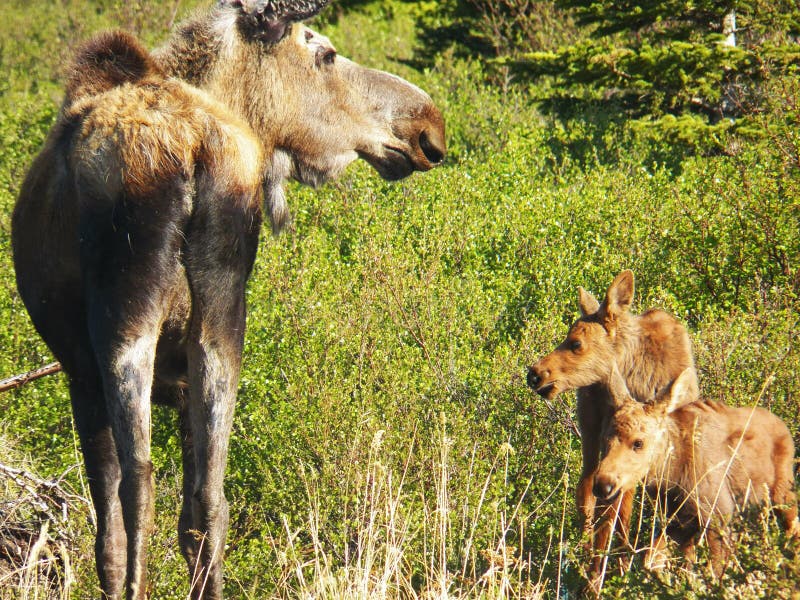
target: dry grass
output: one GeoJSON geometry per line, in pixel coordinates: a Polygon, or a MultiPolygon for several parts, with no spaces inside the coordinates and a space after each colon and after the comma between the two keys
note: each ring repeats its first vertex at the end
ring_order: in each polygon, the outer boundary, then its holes
{"type": "Polygon", "coordinates": [[[277,598],[333,598],[342,600],[407,598],[417,599],[495,598],[534,599],[543,598],[546,584],[532,559],[507,543],[510,531],[524,538],[527,516],[520,511],[525,493],[510,513],[483,505],[492,478],[502,476],[511,448],[507,445],[499,449],[492,470],[482,486],[475,505],[454,506],[451,499],[450,460],[451,440],[444,434],[444,424],[437,444],[438,460],[431,470],[431,496],[417,498],[404,487],[412,454],[411,447],[403,472],[395,472],[387,466],[382,451],[384,431],[376,432],[369,447],[368,460],[360,470],[349,474],[360,482],[359,500],[345,508],[346,520],[358,525],[346,532],[344,547],[333,547],[325,540],[320,528],[321,498],[312,478],[308,478],[307,493],[311,508],[304,528],[292,530],[286,522],[283,534],[269,540],[280,563],[282,574],[276,593],[277,598]],[[476,549],[475,530],[488,513],[494,516],[497,535],[493,546],[476,549]],[[466,530],[466,536],[454,535],[456,529],[466,530]],[[455,539],[461,540],[459,549],[452,546],[455,539]]]}

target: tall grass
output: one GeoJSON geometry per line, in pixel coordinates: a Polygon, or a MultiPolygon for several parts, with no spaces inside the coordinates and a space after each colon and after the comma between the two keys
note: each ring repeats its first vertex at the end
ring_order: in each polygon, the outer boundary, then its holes
{"type": "Polygon", "coordinates": [[[306,490],[309,509],[304,523],[295,529],[284,519],[282,534],[269,537],[270,546],[282,569],[275,595],[280,598],[378,599],[543,598],[546,583],[531,556],[508,543],[509,532],[514,528],[522,536],[528,516],[521,511],[524,492],[510,512],[504,508],[484,506],[485,492],[494,479],[506,477],[510,445],[499,449],[492,469],[483,481],[467,481],[483,491],[474,505],[453,506],[450,496],[451,444],[443,424],[435,441],[438,460],[429,467],[430,495],[406,488],[407,471],[414,452],[410,450],[403,470],[397,473],[384,459],[383,430],[375,431],[363,464],[354,466],[347,476],[346,486],[355,486],[355,499],[343,507],[345,522],[353,524],[345,528],[342,545],[330,544],[322,528],[324,501],[312,478],[308,477],[306,490]],[[479,521],[488,517],[496,533],[492,545],[481,547],[474,535],[479,521]]]}

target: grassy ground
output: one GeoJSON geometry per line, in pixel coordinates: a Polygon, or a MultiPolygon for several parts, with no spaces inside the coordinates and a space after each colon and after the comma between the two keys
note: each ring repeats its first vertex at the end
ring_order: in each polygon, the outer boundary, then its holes
{"type": "MultiPolygon", "coordinates": [[[[531,90],[487,84],[484,64],[443,51],[422,72],[410,66],[428,51],[416,38],[415,3],[371,4],[323,26],[341,52],[365,64],[394,71],[427,89],[446,114],[450,152],[444,167],[397,184],[384,183],[364,165],[354,165],[340,181],[316,191],[293,186],[289,193],[295,226],[276,240],[265,231],[248,294],[249,325],[226,489],[232,512],[226,565],[228,594],[238,598],[404,597],[537,598],[573,597],[581,582],[572,492],[581,462],[571,394],[549,404],[532,395],[524,385],[525,366],[556,345],[577,313],[577,285],[601,294],[616,273],[630,267],[637,276],[636,311],[655,305],[675,313],[691,329],[704,395],[738,405],[758,401],[786,419],[796,440],[800,439],[800,346],[798,340],[800,265],[797,133],[789,126],[798,94],[790,83],[776,87],[763,142],[739,140],[728,156],[689,156],[604,121],[602,114],[564,122],[542,114],[528,102],[531,90]]],[[[58,66],[74,41],[105,25],[121,23],[142,31],[151,44],[164,36],[177,5],[62,2],[56,11],[43,2],[5,4],[0,10],[9,26],[2,35],[0,126],[0,376],[22,372],[52,359],[30,325],[14,286],[9,243],[10,212],[24,170],[41,142],[59,102],[58,66]]],[[[79,462],[64,378],[56,375],[0,397],[2,459],[42,478],[60,477],[71,510],[44,534],[36,527],[30,541],[47,540],[56,576],[47,581],[38,569],[0,570],[0,598],[96,597],[90,509],[72,496],[85,496],[79,462]]],[[[735,559],[722,582],[712,581],[702,569],[649,574],[635,560],[631,571],[609,573],[608,597],[797,597],[800,562],[767,513],[759,513],[735,531],[735,559]]],[[[175,529],[180,501],[179,448],[173,414],[156,408],[153,433],[157,471],[157,532],[151,543],[151,585],[153,598],[186,598],[188,589],[175,529]]],[[[29,494],[21,481],[8,481],[0,509],[29,494]]],[[[20,508],[19,522],[38,523],[42,512],[20,508]]],[[[642,537],[651,524],[645,515],[642,537]]]]}

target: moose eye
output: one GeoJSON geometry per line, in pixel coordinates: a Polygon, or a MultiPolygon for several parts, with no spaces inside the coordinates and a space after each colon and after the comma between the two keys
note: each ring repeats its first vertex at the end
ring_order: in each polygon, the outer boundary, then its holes
{"type": "Polygon", "coordinates": [[[329,66],[334,64],[337,54],[335,50],[328,48],[320,48],[316,55],[316,63],[318,67],[325,65],[329,66]]]}
{"type": "Polygon", "coordinates": [[[582,344],[580,340],[574,340],[572,341],[571,341],[569,346],[571,350],[576,351],[580,350],[582,348],[582,344]]]}
{"type": "Polygon", "coordinates": [[[638,439],[633,441],[632,447],[634,451],[641,451],[644,447],[644,441],[640,439],[638,439]]]}

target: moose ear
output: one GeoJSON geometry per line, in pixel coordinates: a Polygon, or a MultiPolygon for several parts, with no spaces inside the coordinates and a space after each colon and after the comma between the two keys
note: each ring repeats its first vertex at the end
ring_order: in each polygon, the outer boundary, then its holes
{"type": "Polygon", "coordinates": [[[663,400],[667,414],[671,413],[678,409],[699,399],[699,387],[697,373],[693,367],[689,367],[683,371],[672,383],[668,393],[663,400]]]}
{"type": "Polygon", "coordinates": [[[582,317],[586,317],[596,313],[600,307],[599,303],[594,296],[583,288],[579,286],[579,306],[582,317]]]}
{"type": "Polygon", "coordinates": [[[253,36],[269,44],[275,44],[285,37],[292,23],[303,21],[316,15],[328,4],[330,0],[220,0],[220,5],[240,8],[245,17],[253,36]]]}
{"type": "Polygon", "coordinates": [[[600,308],[606,329],[610,329],[613,326],[618,316],[625,312],[629,309],[633,299],[634,293],[634,277],[632,271],[626,270],[617,275],[607,290],[606,296],[600,308]]]}
{"type": "Polygon", "coordinates": [[[626,382],[619,372],[616,364],[614,361],[606,383],[608,388],[609,395],[612,405],[615,409],[619,409],[628,402],[635,402],[628,389],[626,382]]]}

